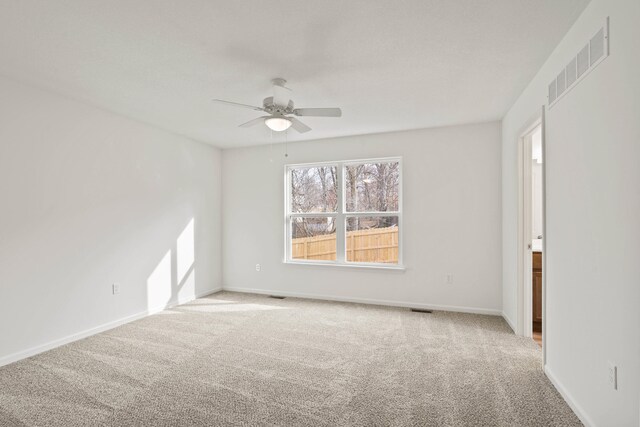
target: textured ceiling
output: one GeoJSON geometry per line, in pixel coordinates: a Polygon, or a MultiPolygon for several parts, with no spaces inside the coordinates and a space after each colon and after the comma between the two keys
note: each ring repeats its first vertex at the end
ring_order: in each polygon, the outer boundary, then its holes
{"type": "Polygon", "coordinates": [[[281,76],[288,80],[297,107],[342,107],[343,118],[304,118],[313,131],[300,135],[290,131],[289,141],[420,128],[500,119],[521,92],[587,4],[589,0],[329,0],[323,1],[279,0],[189,1],[161,0],[1,0],[0,5],[0,73],[220,147],[231,147],[269,142],[270,134],[264,126],[244,130],[236,126],[257,116],[258,112],[217,105],[210,100],[215,97],[260,106],[262,98],[271,95],[270,79],[281,76]]]}

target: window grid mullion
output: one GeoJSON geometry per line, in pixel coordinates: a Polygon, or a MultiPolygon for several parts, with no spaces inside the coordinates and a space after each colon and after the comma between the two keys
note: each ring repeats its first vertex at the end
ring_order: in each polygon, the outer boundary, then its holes
{"type": "Polygon", "coordinates": [[[316,218],[320,217],[324,218],[329,217],[334,217],[338,216],[338,212],[318,212],[316,213],[289,213],[288,216],[290,218],[316,218]]]}
{"type": "Polygon", "coordinates": [[[337,205],[336,232],[336,261],[343,264],[345,261],[346,223],[344,215],[344,165],[339,165],[336,170],[338,182],[337,195],[338,201],[337,205]]]}
{"type": "Polygon", "coordinates": [[[345,212],[344,215],[348,217],[374,217],[395,216],[399,216],[401,212],[397,211],[386,211],[384,212],[345,212]]]}

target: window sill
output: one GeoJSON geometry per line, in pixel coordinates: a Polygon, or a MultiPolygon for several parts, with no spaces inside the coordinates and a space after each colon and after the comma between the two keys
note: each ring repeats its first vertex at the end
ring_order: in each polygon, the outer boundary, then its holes
{"type": "Polygon", "coordinates": [[[402,265],[391,265],[375,264],[343,263],[331,262],[313,261],[309,262],[299,261],[290,261],[286,260],[288,261],[283,261],[284,264],[294,265],[309,266],[320,266],[324,267],[326,266],[331,267],[353,269],[368,269],[381,270],[400,271],[404,271],[407,269],[402,265]]]}

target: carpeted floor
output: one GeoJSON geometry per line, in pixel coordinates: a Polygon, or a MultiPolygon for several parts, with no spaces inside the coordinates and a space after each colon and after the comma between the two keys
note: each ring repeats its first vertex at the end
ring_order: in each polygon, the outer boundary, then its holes
{"type": "Polygon", "coordinates": [[[299,425],[328,426],[342,425],[375,426],[572,426],[581,424],[542,372],[540,348],[530,339],[515,336],[500,317],[440,312],[429,314],[411,312],[406,309],[288,298],[281,300],[255,295],[222,292],[62,347],[0,369],[0,426],[60,426],[299,425]]]}

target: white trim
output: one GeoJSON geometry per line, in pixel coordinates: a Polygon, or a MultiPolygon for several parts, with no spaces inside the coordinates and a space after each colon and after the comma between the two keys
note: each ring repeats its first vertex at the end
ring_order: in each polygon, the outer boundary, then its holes
{"type": "Polygon", "coordinates": [[[309,260],[305,261],[295,260],[284,260],[283,263],[292,265],[315,266],[327,266],[336,267],[357,268],[372,269],[389,270],[404,271],[407,269],[403,265],[378,263],[358,263],[344,261],[344,263],[328,261],[319,261],[309,260]]]}
{"type": "Polygon", "coordinates": [[[305,163],[289,164],[285,165],[285,169],[290,168],[306,168],[311,167],[331,165],[332,164],[336,166],[343,165],[351,165],[364,163],[368,163],[374,161],[383,163],[396,161],[402,157],[400,156],[390,156],[386,157],[366,158],[358,159],[342,160],[326,161],[305,163]]]}
{"type": "Polygon", "coordinates": [[[196,299],[222,291],[222,287],[217,287],[194,295],[192,298],[186,298],[176,301],[169,301],[166,305],[149,309],[88,329],[34,347],[4,356],[0,358],[0,367],[22,360],[53,349],[114,328],[143,318],[161,311],[167,309],[189,302],[196,299]]]}
{"type": "Polygon", "coordinates": [[[548,239],[547,232],[547,212],[546,208],[547,204],[546,197],[547,180],[546,182],[547,171],[546,142],[546,110],[544,104],[541,109],[541,145],[542,167],[542,256],[542,340],[543,366],[546,366],[547,360],[547,274],[547,243],[548,239]]]}
{"type": "MultiPolygon", "coordinates": [[[[529,123],[520,134],[517,142],[518,146],[518,193],[517,246],[517,312],[515,333],[521,336],[532,337],[532,292],[531,288],[532,252],[527,246],[531,243],[532,203],[531,199],[532,195],[531,144],[531,137],[536,128],[542,125],[542,116],[536,115],[529,123]]],[[[545,238],[543,225],[543,243],[545,238]]],[[[545,161],[543,151],[543,166],[545,161]]],[[[545,197],[543,188],[543,199],[545,197]]]]}
{"type": "Polygon", "coordinates": [[[508,317],[504,311],[501,314],[503,318],[513,331],[515,334],[516,332],[516,328],[514,322],[508,317]]]}
{"type": "Polygon", "coordinates": [[[595,427],[596,424],[592,421],[582,407],[577,403],[573,397],[562,384],[559,380],[551,370],[548,365],[544,365],[544,371],[546,375],[552,384],[557,390],[571,409],[583,424],[587,427],[595,427]]]}
{"type": "Polygon", "coordinates": [[[265,295],[274,295],[319,300],[343,302],[385,306],[426,309],[431,310],[444,311],[501,316],[502,314],[501,310],[497,309],[475,308],[469,307],[427,304],[410,302],[361,298],[345,297],[285,291],[223,286],[224,291],[244,293],[249,293],[265,295]]]}
{"type": "MultiPolygon", "coordinates": [[[[347,252],[346,248],[347,240],[347,218],[345,214],[346,210],[345,169],[345,164],[340,162],[337,166],[337,180],[338,178],[337,195],[338,204],[337,208],[338,214],[336,218],[336,258],[335,262],[339,264],[345,264],[347,261],[347,252]]],[[[294,261],[291,257],[291,253],[289,253],[288,261],[294,261]]]]}
{"type": "Polygon", "coordinates": [[[524,273],[523,280],[523,335],[526,337],[532,337],[533,321],[533,298],[532,285],[532,261],[533,251],[531,246],[533,237],[532,233],[533,217],[533,175],[531,154],[533,145],[532,139],[533,135],[541,124],[539,124],[523,138],[522,145],[522,154],[523,178],[521,190],[523,195],[522,199],[523,215],[523,219],[522,223],[524,259],[523,260],[524,273]]]}

